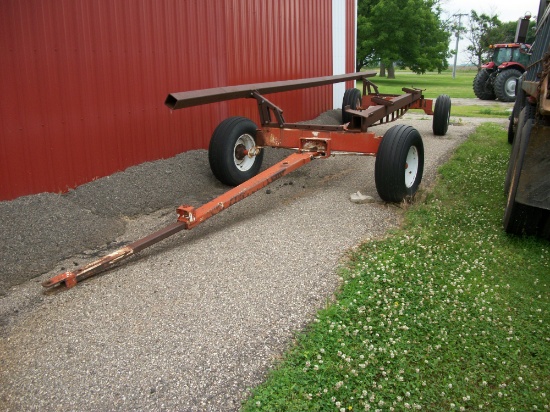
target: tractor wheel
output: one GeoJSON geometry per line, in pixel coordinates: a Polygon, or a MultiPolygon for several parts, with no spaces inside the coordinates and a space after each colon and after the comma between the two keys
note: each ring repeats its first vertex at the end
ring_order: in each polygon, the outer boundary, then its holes
{"type": "Polygon", "coordinates": [[[549,229],[550,222],[549,221],[550,213],[546,210],[515,202],[522,167],[525,154],[528,146],[532,128],[534,124],[534,120],[528,119],[522,129],[520,135],[516,136],[517,142],[513,145],[517,147],[517,152],[511,162],[511,178],[506,207],[503,220],[503,225],[506,232],[511,234],[548,237],[550,232],[549,229]]]}
{"type": "Polygon", "coordinates": [[[405,125],[397,125],[390,128],[384,135],[379,147],[375,163],[375,182],[378,193],[382,199],[388,202],[400,202],[407,198],[412,198],[417,190],[422,178],[424,165],[424,149],[422,139],[419,133],[415,128],[405,125]]]}
{"type": "Polygon", "coordinates": [[[516,129],[514,125],[514,112],[513,110],[509,120],[508,131],[507,133],[508,137],[508,142],[509,144],[513,144],[515,133],[516,129]]]}
{"type": "Polygon", "coordinates": [[[494,91],[496,96],[500,101],[507,102],[513,102],[516,97],[516,85],[517,79],[521,78],[521,71],[514,69],[508,69],[503,71],[498,74],[494,83],[494,91]]]}
{"type": "Polygon", "coordinates": [[[510,155],[504,186],[504,191],[507,196],[509,192],[510,184],[518,155],[519,149],[519,143],[521,139],[520,133],[523,127],[519,125],[524,123],[525,115],[525,110],[522,110],[520,114],[518,119],[517,136],[514,138],[510,155]]]}
{"type": "Polygon", "coordinates": [[[349,105],[352,110],[354,110],[360,107],[362,103],[362,97],[360,89],[352,88],[354,89],[347,89],[344,94],[342,104],[342,123],[345,124],[350,122],[353,116],[345,111],[345,107],[349,105]]]}
{"type": "Polygon", "coordinates": [[[513,142],[507,173],[505,180],[505,194],[508,194],[515,164],[518,157],[519,150],[521,139],[520,133],[524,132],[524,125],[530,120],[535,119],[536,110],[536,106],[527,103],[521,111],[519,115],[515,136],[513,142]]]}
{"type": "Polygon", "coordinates": [[[210,167],[216,178],[221,182],[228,185],[235,186],[240,184],[256,175],[259,171],[263,160],[263,151],[261,150],[257,154],[252,150],[251,154],[249,151],[256,148],[255,139],[257,127],[250,119],[242,117],[231,117],[221,122],[214,131],[210,141],[208,155],[210,167]]]}
{"type": "Polygon", "coordinates": [[[438,136],[444,136],[447,132],[450,119],[451,103],[451,98],[447,95],[440,95],[436,100],[433,118],[432,129],[434,134],[438,136]]]}
{"type": "Polygon", "coordinates": [[[520,114],[518,119],[517,136],[515,136],[510,155],[508,167],[504,185],[504,191],[506,195],[509,193],[510,185],[512,178],[513,173],[518,156],[521,138],[520,134],[523,128],[523,124],[525,123],[525,109],[523,109],[520,114]]]}
{"type": "Polygon", "coordinates": [[[489,81],[491,73],[486,69],[481,69],[477,74],[473,82],[473,89],[476,96],[477,97],[482,100],[494,100],[496,97],[492,86],[489,81]]]}
{"type": "Polygon", "coordinates": [[[516,94],[516,100],[510,118],[508,129],[508,143],[512,144],[515,136],[517,132],[518,128],[519,115],[526,103],[525,100],[525,92],[522,88],[523,76],[517,80],[515,92],[516,94]]]}

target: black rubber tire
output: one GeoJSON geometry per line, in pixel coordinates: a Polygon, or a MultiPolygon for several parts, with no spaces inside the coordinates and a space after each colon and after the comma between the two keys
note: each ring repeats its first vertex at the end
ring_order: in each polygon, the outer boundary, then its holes
{"type": "Polygon", "coordinates": [[[221,122],[214,131],[210,140],[208,156],[210,167],[215,177],[222,183],[232,186],[238,185],[255,176],[260,170],[263,158],[263,149],[254,157],[243,156],[237,154],[237,148],[245,148],[250,149],[255,142],[257,127],[251,120],[243,117],[231,117],[221,122]]]}
{"type": "Polygon", "coordinates": [[[517,147],[517,153],[512,155],[515,159],[511,159],[511,180],[510,180],[506,207],[503,220],[503,225],[506,232],[510,234],[532,236],[537,236],[546,239],[550,239],[550,211],[532,206],[519,203],[515,201],[524,158],[529,142],[531,133],[534,123],[534,119],[527,119],[519,134],[515,137],[514,147],[517,147]]]}
{"type": "Polygon", "coordinates": [[[345,124],[350,122],[352,118],[352,115],[348,113],[344,110],[346,106],[350,106],[351,109],[354,110],[361,106],[362,102],[362,95],[359,89],[354,88],[352,89],[347,89],[344,94],[342,102],[342,123],[345,124]]]}
{"type": "Polygon", "coordinates": [[[518,156],[521,138],[520,135],[527,121],[535,118],[536,110],[536,106],[527,103],[520,113],[518,119],[515,136],[513,140],[509,163],[505,180],[504,188],[505,194],[508,194],[515,164],[518,156]]]}
{"type": "Polygon", "coordinates": [[[509,119],[508,129],[507,134],[508,139],[507,139],[509,144],[512,144],[514,140],[515,135],[516,127],[515,128],[514,109],[509,119]]]}
{"type": "Polygon", "coordinates": [[[517,81],[515,92],[516,94],[516,100],[509,120],[508,133],[508,143],[512,144],[518,129],[519,114],[524,107],[526,103],[525,92],[522,87],[523,79],[523,75],[517,81]]]}
{"type": "Polygon", "coordinates": [[[417,190],[422,178],[424,166],[424,149],[422,139],[419,133],[415,128],[405,125],[396,125],[387,130],[383,137],[377,153],[375,164],[375,182],[378,193],[382,199],[388,202],[400,202],[408,198],[412,198],[417,190]]]}
{"type": "Polygon", "coordinates": [[[507,102],[511,102],[515,101],[516,97],[516,84],[517,80],[521,77],[522,73],[518,70],[514,69],[506,69],[498,74],[494,83],[494,91],[496,96],[500,101],[507,102]]]}
{"type": "Polygon", "coordinates": [[[447,132],[450,120],[451,104],[451,98],[447,95],[440,95],[437,99],[435,103],[435,107],[434,111],[432,127],[433,133],[438,136],[444,136],[447,132]]]}
{"type": "Polygon", "coordinates": [[[539,218],[539,214],[534,211],[532,207],[515,202],[519,181],[520,175],[532,128],[534,123],[533,120],[528,120],[522,128],[520,136],[517,137],[517,141],[514,147],[515,150],[510,161],[511,166],[509,187],[507,201],[503,221],[504,230],[508,233],[519,235],[535,235],[537,231],[537,225],[539,218]]]}
{"type": "Polygon", "coordinates": [[[474,93],[479,99],[484,100],[495,100],[496,98],[492,85],[489,81],[490,75],[491,73],[486,69],[481,69],[477,74],[473,81],[473,87],[474,93]]]}
{"type": "MultiPolygon", "coordinates": [[[[521,140],[519,133],[523,128],[518,126],[517,136],[514,138],[510,154],[509,162],[505,179],[504,188],[504,194],[508,195],[512,178],[513,173],[517,159],[519,150],[519,144],[521,140]]],[[[524,123],[525,111],[526,110],[522,110],[519,116],[518,121],[518,125],[524,123]]]]}

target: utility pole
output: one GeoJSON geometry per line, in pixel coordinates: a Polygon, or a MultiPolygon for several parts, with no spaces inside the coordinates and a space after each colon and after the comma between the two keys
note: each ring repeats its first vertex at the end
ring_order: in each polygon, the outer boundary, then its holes
{"type": "Polygon", "coordinates": [[[469,14],[456,14],[452,16],[458,16],[458,24],[455,35],[456,37],[456,43],[454,61],[452,77],[454,80],[456,77],[456,73],[457,59],[459,43],[461,27],[461,18],[462,16],[466,16],[469,14]]]}

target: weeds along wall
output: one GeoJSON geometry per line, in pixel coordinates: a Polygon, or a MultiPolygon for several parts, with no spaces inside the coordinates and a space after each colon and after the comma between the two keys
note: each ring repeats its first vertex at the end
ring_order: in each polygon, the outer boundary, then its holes
{"type": "MultiPolygon", "coordinates": [[[[171,113],[163,104],[168,93],[231,85],[324,76],[354,71],[355,51],[355,0],[144,0],[139,2],[118,0],[3,0],[0,4],[0,138],[0,201],[41,192],[61,192],[139,163],[170,157],[185,151],[207,147],[212,132],[218,123],[229,116],[240,115],[258,121],[256,102],[250,99],[205,105],[171,113]],[[333,54],[345,50],[345,64],[334,67],[333,54]],[[333,25],[335,17],[341,24],[333,25]]],[[[267,96],[284,110],[286,121],[298,121],[314,117],[333,106],[333,85],[267,96]]]]}

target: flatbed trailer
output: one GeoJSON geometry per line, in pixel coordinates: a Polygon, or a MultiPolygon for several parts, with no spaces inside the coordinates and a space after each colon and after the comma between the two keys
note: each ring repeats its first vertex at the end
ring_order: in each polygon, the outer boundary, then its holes
{"type": "Polygon", "coordinates": [[[435,109],[432,99],[425,99],[420,89],[404,88],[402,95],[381,94],[369,78],[375,76],[375,71],[350,74],[285,81],[213,88],[169,94],[164,104],[171,110],[241,98],[251,98],[257,100],[261,127],[244,117],[231,117],[221,122],[213,132],[208,151],[210,168],[217,179],[233,188],[200,207],[182,205],[177,208],[177,220],[164,228],[77,269],[59,274],[41,284],[47,288],[63,285],[70,289],[80,281],[108,269],[122,260],[182,230],[189,230],[273,182],[315,159],[320,159],[339,154],[351,154],[376,156],[375,171],[375,180],[377,191],[382,199],[389,202],[400,202],[415,195],[422,178],[424,163],[424,150],[421,136],[414,127],[403,125],[392,126],[382,137],[368,130],[372,125],[394,121],[401,117],[410,109],[422,109],[426,114],[433,115],[433,131],[435,135],[446,135],[450,118],[451,100],[446,94],[438,97],[435,109]],[[309,125],[286,122],[281,109],[266,98],[265,94],[327,85],[352,80],[363,80],[363,92],[354,88],[345,91],[342,103],[342,125],[309,125]],[[294,153],[260,173],[264,151],[267,147],[293,149],[294,153]]]}

